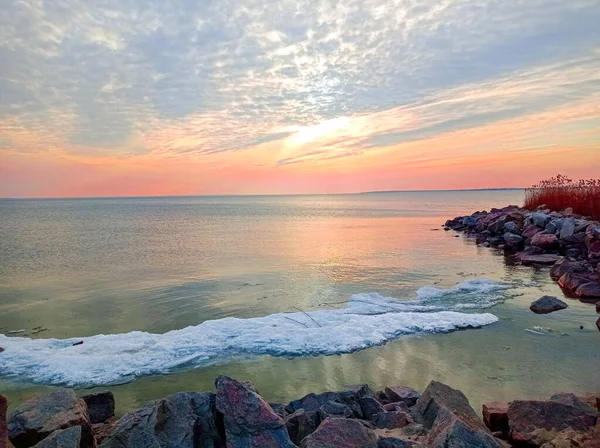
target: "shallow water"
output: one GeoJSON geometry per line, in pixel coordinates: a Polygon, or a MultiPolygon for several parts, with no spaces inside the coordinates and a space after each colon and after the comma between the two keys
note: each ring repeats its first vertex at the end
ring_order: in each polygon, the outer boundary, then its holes
{"type": "MultiPolygon", "coordinates": [[[[570,299],[569,309],[542,317],[528,311],[529,303],[543,294],[563,295],[549,279],[547,270],[515,266],[498,251],[477,247],[472,241],[438,229],[447,218],[485,208],[521,202],[522,191],[482,191],[478,192],[425,192],[330,196],[156,198],[0,201],[0,332],[25,329],[28,343],[47,350],[48,361],[22,362],[34,350],[15,339],[8,341],[24,350],[0,363],[0,390],[15,404],[46,387],[31,384],[32,378],[49,385],[77,377],[77,369],[89,368],[92,357],[108,356],[107,369],[113,373],[129,361],[112,359],[132,340],[130,331],[154,333],[163,349],[168,338],[164,333],[191,326],[193,362],[180,364],[168,374],[144,376],[144,369],[134,368],[135,381],[109,388],[115,392],[121,413],[147,400],[180,390],[210,390],[217,374],[252,380],[267,399],[285,401],[312,391],[334,390],[349,384],[370,383],[374,388],[403,383],[422,390],[432,378],[462,389],[477,408],[483,400],[545,397],[557,391],[593,392],[599,390],[600,346],[593,307],[570,299]],[[480,290],[471,295],[453,293],[434,298],[428,305],[463,314],[468,321],[491,313],[500,320],[482,328],[432,334],[420,331],[440,317],[437,308],[417,317],[425,319],[415,333],[405,331],[407,314],[386,315],[379,320],[359,319],[344,330],[355,344],[343,351],[338,314],[354,295],[378,293],[409,305],[427,285],[445,289],[480,277],[511,286],[501,293],[480,290]],[[285,316],[301,322],[285,329],[285,350],[270,353],[249,342],[248,321],[222,320],[230,317],[272,319],[275,313],[297,313],[285,316]],[[196,362],[198,350],[205,350],[206,325],[218,326],[219,334],[227,339],[229,324],[241,339],[229,351],[221,339],[207,362],[196,362]],[[50,338],[81,338],[85,344],[69,352],[71,369],[57,370],[50,338]],[[112,344],[94,345],[98,334],[122,334],[112,344]],[[359,349],[364,341],[382,344],[350,353],[329,355],[321,354],[359,349]],[[335,326],[315,326],[304,311],[321,321],[335,326]],[[37,326],[48,330],[31,335],[37,326]],[[311,340],[307,350],[303,334],[311,340]]],[[[141,365],[147,367],[150,353],[153,364],[166,364],[172,354],[190,348],[179,340],[164,351],[156,350],[156,339],[134,353],[143,353],[141,365]]],[[[365,314],[372,314],[377,304],[363,302],[365,314]]]]}

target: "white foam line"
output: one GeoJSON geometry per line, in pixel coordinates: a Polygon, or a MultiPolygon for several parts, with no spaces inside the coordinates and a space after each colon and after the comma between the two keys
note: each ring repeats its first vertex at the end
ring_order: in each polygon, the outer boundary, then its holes
{"type": "MultiPolygon", "coordinates": [[[[310,312],[310,318],[303,312],[274,314],[250,319],[228,318],[206,321],[199,325],[160,334],[135,331],[129,333],[65,339],[33,339],[0,335],[0,344],[5,350],[0,356],[0,376],[49,385],[94,386],[126,382],[142,376],[169,372],[178,369],[197,367],[230,362],[236,359],[265,355],[282,356],[329,355],[352,352],[383,343],[407,334],[448,332],[456,329],[480,327],[494,323],[498,320],[492,313],[469,314],[443,309],[442,304],[422,306],[421,299],[403,302],[374,293],[352,295],[345,308],[310,312]],[[85,344],[73,346],[80,339],[85,344]]],[[[468,290],[475,297],[492,286],[487,281],[478,286],[471,281],[463,283],[463,289],[452,288],[453,292],[468,290]]],[[[479,297],[480,308],[489,306],[490,299],[487,293],[485,298],[479,297]]],[[[477,307],[476,303],[458,305],[477,307]]]]}

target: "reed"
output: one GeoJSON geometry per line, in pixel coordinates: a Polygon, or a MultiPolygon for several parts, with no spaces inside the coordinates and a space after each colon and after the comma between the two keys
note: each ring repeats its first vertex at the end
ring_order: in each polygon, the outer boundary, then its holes
{"type": "Polygon", "coordinates": [[[552,210],[561,211],[569,207],[572,207],[574,213],[600,220],[600,179],[581,180],[575,181],[563,175],[560,174],[555,177],[543,181],[525,190],[525,201],[524,208],[532,210],[539,206],[543,205],[552,210]]]}

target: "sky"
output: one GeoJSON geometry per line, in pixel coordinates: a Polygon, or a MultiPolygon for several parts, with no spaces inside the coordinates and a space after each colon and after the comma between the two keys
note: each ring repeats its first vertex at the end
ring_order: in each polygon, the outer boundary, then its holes
{"type": "Polygon", "coordinates": [[[573,178],[600,177],[600,4],[599,0],[259,0],[61,0],[3,0],[0,22],[0,197],[127,196],[156,195],[326,193],[393,190],[524,187],[561,172],[573,178]]]}

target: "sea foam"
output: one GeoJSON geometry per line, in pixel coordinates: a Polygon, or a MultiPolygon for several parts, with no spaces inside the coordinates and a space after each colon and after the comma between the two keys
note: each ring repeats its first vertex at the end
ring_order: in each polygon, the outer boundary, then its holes
{"type": "Polygon", "coordinates": [[[343,308],[304,312],[278,313],[256,318],[242,319],[231,317],[206,321],[198,325],[161,334],[134,331],[129,333],[65,339],[34,339],[0,335],[0,344],[5,350],[0,356],[0,376],[41,384],[87,387],[127,382],[142,376],[167,373],[175,370],[227,363],[239,359],[265,355],[284,356],[331,355],[351,352],[381,344],[404,335],[423,333],[440,333],[465,328],[477,328],[497,322],[497,317],[488,313],[464,313],[455,310],[486,308],[506,298],[501,292],[510,286],[486,280],[477,279],[463,282],[451,289],[420,288],[416,299],[401,301],[374,293],[353,294],[343,308]],[[72,346],[81,339],[84,344],[72,346]]]}

